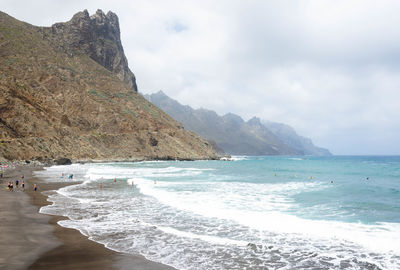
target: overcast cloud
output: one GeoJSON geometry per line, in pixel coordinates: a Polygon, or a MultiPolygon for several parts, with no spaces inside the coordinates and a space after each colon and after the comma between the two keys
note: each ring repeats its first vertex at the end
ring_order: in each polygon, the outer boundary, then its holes
{"type": "Polygon", "coordinates": [[[232,112],[240,115],[247,120],[253,116],[273,121],[290,124],[302,135],[312,138],[317,145],[329,148],[335,154],[400,154],[400,35],[398,30],[400,23],[400,1],[378,0],[284,1],[184,1],[172,0],[80,1],[40,0],[34,1],[0,0],[0,9],[18,19],[37,25],[49,26],[55,22],[66,21],[79,11],[87,8],[91,15],[99,8],[106,12],[110,10],[119,15],[123,46],[131,68],[136,75],[140,93],[152,93],[161,89],[171,97],[195,108],[203,107],[214,110],[221,114],[232,112]]]}

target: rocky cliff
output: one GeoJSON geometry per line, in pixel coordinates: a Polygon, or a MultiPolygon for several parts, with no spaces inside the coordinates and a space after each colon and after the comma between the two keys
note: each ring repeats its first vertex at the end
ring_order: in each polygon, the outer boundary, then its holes
{"type": "Polygon", "coordinates": [[[285,143],[291,147],[301,150],[305,155],[327,156],[331,155],[330,151],[327,149],[315,146],[311,139],[298,135],[294,129],[290,126],[282,123],[278,123],[269,121],[263,121],[263,125],[267,128],[285,143]]]}
{"type": "Polygon", "coordinates": [[[65,23],[56,23],[50,28],[43,28],[43,30],[51,42],[57,47],[69,55],[80,54],[85,54],[110,71],[114,73],[123,81],[131,87],[137,92],[136,78],[129,68],[127,60],[125,56],[120,38],[120,32],[118,16],[110,11],[105,15],[102,10],[98,10],[94,15],[89,16],[88,11],[84,10],[85,11],[76,13],[71,20],[65,23]]]}
{"type": "Polygon", "coordinates": [[[48,28],[36,27],[17,20],[0,11],[0,159],[40,159],[64,157],[76,160],[95,159],[206,159],[217,157],[209,143],[191,131],[186,131],[182,125],[146,100],[136,92],[135,78],[128,67],[120,42],[118,20],[115,14],[98,11],[91,17],[85,11],[76,14],[70,22],[56,24],[48,28]]]}
{"type": "Polygon", "coordinates": [[[230,113],[223,116],[219,116],[213,111],[205,109],[199,109],[195,110],[188,106],[184,106],[169,97],[161,91],[155,94],[144,96],[151,102],[169,114],[175,119],[183,124],[185,128],[193,131],[205,138],[213,141],[228,154],[237,155],[303,155],[303,151],[292,147],[286,144],[282,141],[273,133],[261,123],[260,119],[254,118],[246,122],[240,116],[230,113]]]}

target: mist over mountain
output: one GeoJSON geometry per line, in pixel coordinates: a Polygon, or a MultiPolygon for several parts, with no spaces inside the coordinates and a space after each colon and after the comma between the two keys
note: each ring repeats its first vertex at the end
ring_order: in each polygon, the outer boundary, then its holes
{"type": "Polygon", "coordinates": [[[238,115],[231,113],[221,116],[212,110],[202,109],[194,109],[189,106],[183,105],[171,98],[161,91],[150,95],[144,95],[145,98],[160,108],[182,124],[186,129],[194,131],[205,139],[213,141],[228,154],[235,155],[331,155],[328,150],[314,146],[311,140],[300,136],[288,125],[265,121],[255,117],[246,122],[238,115]]]}

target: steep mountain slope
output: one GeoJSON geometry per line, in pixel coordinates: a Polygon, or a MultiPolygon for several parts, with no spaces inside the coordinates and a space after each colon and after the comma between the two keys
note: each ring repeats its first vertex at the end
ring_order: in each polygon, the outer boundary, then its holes
{"type": "Polygon", "coordinates": [[[274,133],[277,137],[288,145],[296,149],[303,151],[305,155],[311,155],[324,156],[331,155],[328,149],[318,147],[314,145],[311,139],[303,137],[298,135],[293,128],[285,124],[267,121],[263,121],[264,126],[274,133]]]}
{"type": "Polygon", "coordinates": [[[188,106],[183,106],[176,101],[170,98],[161,91],[151,95],[144,96],[155,105],[161,108],[175,119],[183,124],[187,129],[192,130],[207,139],[215,141],[217,145],[229,154],[238,155],[302,155],[303,151],[290,147],[281,141],[270,131],[262,124],[258,118],[254,118],[246,122],[239,116],[231,113],[225,115],[221,117],[213,111],[202,109],[195,110],[188,106]]]}
{"type": "Polygon", "coordinates": [[[75,15],[71,21],[63,24],[58,23],[48,28],[36,27],[17,20],[0,11],[0,159],[38,159],[64,157],[75,159],[141,159],[145,158],[176,159],[204,159],[217,157],[210,144],[192,132],[185,131],[183,126],[138,94],[133,73],[129,70],[120,41],[118,20],[115,14],[99,11],[91,17],[84,11],[75,15]]]}

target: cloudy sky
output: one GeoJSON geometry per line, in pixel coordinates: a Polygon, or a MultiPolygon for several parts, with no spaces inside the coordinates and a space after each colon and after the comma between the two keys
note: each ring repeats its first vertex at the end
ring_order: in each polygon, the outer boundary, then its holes
{"type": "Polygon", "coordinates": [[[78,11],[87,9],[91,15],[99,8],[106,12],[110,9],[119,16],[123,46],[131,68],[136,75],[140,93],[151,93],[161,90],[178,101],[196,108],[202,107],[214,110],[221,114],[232,112],[240,115],[246,120],[254,116],[291,125],[302,135],[312,138],[315,144],[328,148],[335,154],[400,154],[400,0],[328,0],[288,1],[284,0],[268,1],[204,0],[200,1],[150,0],[95,0],[91,1],[77,0],[38,0],[32,1],[0,0],[0,10],[17,18],[35,25],[48,26],[56,22],[67,21],[78,11]]]}

